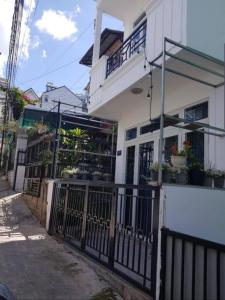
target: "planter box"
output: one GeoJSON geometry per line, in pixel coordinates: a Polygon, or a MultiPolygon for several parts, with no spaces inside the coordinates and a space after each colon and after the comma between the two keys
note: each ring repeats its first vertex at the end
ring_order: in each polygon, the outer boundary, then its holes
{"type": "Polygon", "coordinates": [[[187,172],[179,172],[181,173],[177,173],[176,176],[176,183],[179,184],[186,185],[188,182],[188,177],[187,172]]]}

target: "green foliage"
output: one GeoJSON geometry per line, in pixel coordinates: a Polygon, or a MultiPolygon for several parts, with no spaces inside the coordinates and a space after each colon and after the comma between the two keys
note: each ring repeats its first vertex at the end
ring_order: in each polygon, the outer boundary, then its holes
{"type": "Polygon", "coordinates": [[[48,149],[43,151],[42,151],[40,155],[40,159],[42,163],[42,165],[46,167],[47,166],[52,162],[52,152],[48,149]]]}

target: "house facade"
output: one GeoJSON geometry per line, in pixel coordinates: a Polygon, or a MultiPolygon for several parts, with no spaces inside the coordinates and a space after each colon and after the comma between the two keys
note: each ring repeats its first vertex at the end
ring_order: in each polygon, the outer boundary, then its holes
{"type": "MultiPolygon", "coordinates": [[[[91,73],[89,114],[113,120],[118,122],[117,156],[116,163],[116,182],[120,183],[141,184],[143,176],[148,176],[149,168],[152,162],[157,162],[159,158],[159,144],[160,130],[159,117],[161,110],[161,70],[155,66],[162,66],[162,54],[164,37],[175,42],[168,45],[166,51],[171,55],[166,58],[166,66],[176,72],[166,72],[165,95],[165,106],[164,113],[168,115],[199,122],[224,129],[225,120],[224,91],[223,83],[224,79],[223,62],[224,50],[225,22],[221,12],[225,10],[225,4],[220,1],[213,2],[209,1],[177,0],[161,0],[121,1],[97,0],[96,5],[97,11],[96,20],[95,41],[93,51],[93,59],[91,73]],[[124,38],[122,46],[110,56],[104,55],[100,56],[100,50],[102,18],[103,14],[108,14],[124,22],[124,38]],[[198,55],[188,54],[186,50],[176,45],[176,43],[197,50],[198,55]],[[214,75],[206,73],[204,69],[209,69],[213,71],[214,75]],[[177,56],[181,61],[174,59],[173,55],[177,56]],[[176,76],[185,73],[186,77],[176,76]],[[193,64],[201,65],[196,68],[193,64]],[[204,53],[204,58],[199,55],[204,53]],[[209,21],[208,15],[212,15],[209,21]],[[211,58],[208,62],[206,57],[211,58]]],[[[199,161],[203,164],[206,170],[209,166],[225,171],[225,161],[223,157],[225,146],[224,137],[171,126],[164,124],[163,144],[163,159],[167,160],[171,154],[171,146],[175,144],[181,149],[184,141],[189,139],[199,161]]]]}
{"type": "Polygon", "coordinates": [[[60,101],[62,104],[63,102],[67,105],[61,105],[61,111],[64,110],[68,110],[68,105],[74,106],[77,107],[77,111],[80,108],[85,110],[86,106],[86,104],[84,98],[77,95],[71,91],[68,87],[64,86],[58,87],[52,85],[54,84],[50,83],[47,83],[46,87],[46,91],[42,93],[41,98],[41,106],[43,109],[50,110],[54,108],[57,104],[57,101],[60,101]]]}

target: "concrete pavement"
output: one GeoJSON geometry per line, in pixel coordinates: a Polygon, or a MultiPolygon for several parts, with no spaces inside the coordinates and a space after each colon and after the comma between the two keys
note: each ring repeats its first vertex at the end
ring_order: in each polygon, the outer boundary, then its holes
{"type": "Polygon", "coordinates": [[[121,299],[111,288],[106,281],[99,277],[96,273],[86,262],[79,259],[79,255],[71,255],[69,251],[61,244],[46,234],[46,231],[42,228],[21,199],[20,194],[14,194],[10,192],[0,193],[0,283],[6,284],[13,293],[17,300],[47,300],[52,299],[57,300],[87,300],[91,299],[96,300],[108,300],[121,299]]]}

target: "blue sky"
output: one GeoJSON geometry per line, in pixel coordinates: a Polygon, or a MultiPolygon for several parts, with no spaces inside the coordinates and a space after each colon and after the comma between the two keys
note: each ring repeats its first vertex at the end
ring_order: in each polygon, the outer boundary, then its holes
{"type": "MultiPolygon", "coordinates": [[[[20,48],[19,52],[20,58],[15,84],[24,90],[32,87],[39,94],[43,92],[45,88],[46,82],[53,82],[54,85],[59,86],[66,85],[76,92],[81,92],[89,79],[89,68],[79,64],[79,60],[93,43],[94,33],[93,25],[95,16],[95,0],[36,0],[38,3],[33,0],[25,0],[25,7],[20,42],[20,48]],[[73,61],[77,61],[70,65],[55,72],[34,80],[30,80],[73,61]],[[37,10],[34,9],[37,4],[37,10]],[[32,12],[29,17],[30,10],[32,12]]],[[[122,29],[121,23],[109,16],[103,18],[103,29],[106,27],[118,29],[122,29]]],[[[4,5],[5,1],[14,2],[11,0],[0,0],[4,5]]]]}

